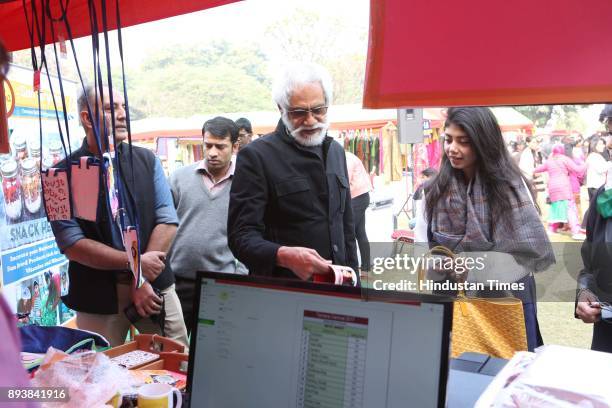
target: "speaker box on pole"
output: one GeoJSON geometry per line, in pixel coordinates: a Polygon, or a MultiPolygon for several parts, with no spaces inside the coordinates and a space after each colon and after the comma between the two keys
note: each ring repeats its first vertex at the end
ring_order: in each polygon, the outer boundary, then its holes
{"type": "Polygon", "coordinates": [[[398,137],[401,144],[411,144],[423,142],[424,137],[423,128],[423,109],[411,108],[402,108],[397,110],[398,137]]]}

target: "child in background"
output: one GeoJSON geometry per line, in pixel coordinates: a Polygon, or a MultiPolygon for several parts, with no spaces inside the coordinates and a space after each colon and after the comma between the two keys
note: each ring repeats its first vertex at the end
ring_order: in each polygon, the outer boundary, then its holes
{"type": "Polygon", "coordinates": [[[30,314],[30,323],[40,325],[42,322],[42,303],[39,285],[37,281],[34,281],[32,285],[32,308],[30,314]]]}

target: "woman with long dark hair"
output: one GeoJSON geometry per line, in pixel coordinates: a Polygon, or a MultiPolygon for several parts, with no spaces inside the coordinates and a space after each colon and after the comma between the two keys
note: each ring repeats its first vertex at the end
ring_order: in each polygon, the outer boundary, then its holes
{"type": "MultiPolygon", "coordinates": [[[[468,295],[493,297],[512,296],[522,299],[525,318],[528,346],[531,351],[542,343],[537,323],[534,272],[542,271],[554,262],[554,254],[533,199],[533,191],[507,150],[497,121],[489,109],[480,107],[450,108],[445,123],[444,153],[439,173],[426,187],[424,214],[418,218],[415,236],[417,242],[428,242],[429,246],[442,245],[456,253],[468,253],[471,257],[484,256],[485,264],[483,269],[473,268],[468,273],[467,282],[484,282],[491,280],[506,283],[522,283],[525,290],[468,293],[468,295]]],[[[451,273],[447,279],[454,279],[451,273]]]]}

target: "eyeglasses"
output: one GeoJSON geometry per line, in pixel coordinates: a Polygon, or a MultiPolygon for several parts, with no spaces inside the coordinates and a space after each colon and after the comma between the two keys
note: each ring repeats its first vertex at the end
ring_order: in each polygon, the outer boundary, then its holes
{"type": "Polygon", "coordinates": [[[310,112],[314,117],[321,117],[327,114],[328,106],[320,106],[315,108],[305,109],[291,109],[287,111],[289,117],[294,120],[302,120],[307,118],[310,112]]]}

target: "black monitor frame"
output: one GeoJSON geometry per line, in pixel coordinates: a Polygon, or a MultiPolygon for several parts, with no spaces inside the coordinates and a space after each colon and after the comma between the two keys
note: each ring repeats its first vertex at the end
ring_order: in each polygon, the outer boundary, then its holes
{"type": "Polygon", "coordinates": [[[436,295],[422,294],[410,292],[382,291],[356,287],[316,283],[294,279],[284,279],[268,277],[210,272],[199,271],[195,279],[192,324],[187,382],[187,392],[191,400],[192,391],[191,387],[194,373],[195,353],[197,341],[196,333],[199,316],[199,309],[201,289],[201,283],[203,279],[213,279],[219,281],[235,282],[253,286],[258,286],[267,288],[274,287],[281,289],[294,289],[299,292],[310,292],[314,294],[355,298],[359,298],[365,301],[371,301],[406,304],[430,303],[443,305],[444,309],[443,324],[443,332],[448,334],[442,338],[438,391],[438,407],[444,407],[446,400],[446,392],[449,368],[450,337],[452,324],[453,303],[451,298],[436,295]]]}

